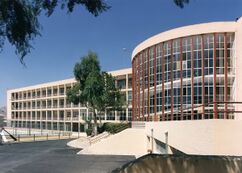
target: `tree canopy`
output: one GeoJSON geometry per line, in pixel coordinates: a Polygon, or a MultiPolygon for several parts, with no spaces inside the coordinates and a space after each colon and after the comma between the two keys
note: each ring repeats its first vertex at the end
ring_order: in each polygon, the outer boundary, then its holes
{"type": "Polygon", "coordinates": [[[184,8],[185,4],[188,4],[189,2],[189,0],[173,0],[176,5],[181,8],[184,8]]]}
{"type": "MultiPolygon", "coordinates": [[[[77,81],[77,83],[71,89],[67,91],[67,100],[75,104],[81,103],[91,110],[93,113],[94,127],[94,131],[96,135],[97,132],[97,118],[101,112],[103,113],[108,110],[120,110],[124,102],[122,99],[120,91],[115,85],[115,79],[112,75],[102,71],[101,70],[97,55],[97,54],[93,52],[89,52],[88,55],[82,57],[80,62],[75,64],[74,71],[74,75],[77,81]]],[[[100,116],[99,119],[100,121],[100,116]]]]}
{"type": "MultiPolygon", "coordinates": [[[[15,52],[19,57],[22,64],[24,58],[30,51],[32,47],[31,43],[36,37],[41,35],[41,26],[38,19],[41,13],[44,12],[48,17],[51,16],[56,8],[59,7],[69,13],[73,12],[76,6],[84,6],[89,12],[95,16],[97,16],[101,13],[107,11],[110,7],[105,0],[0,0],[0,49],[2,49],[5,41],[8,40],[11,45],[15,46],[15,52]]],[[[173,0],[175,4],[179,7],[183,8],[185,4],[189,3],[189,0],[173,0]]]]}
{"type": "Polygon", "coordinates": [[[21,62],[23,63],[23,59],[27,53],[29,53],[32,47],[31,43],[36,37],[41,35],[40,33],[41,27],[38,19],[41,13],[41,12],[45,12],[46,16],[51,16],[54,11],[56,7],[60,6],[62,9],[66,9],[68,13],[73,11],[75,6],[84,6],[89,12],[95,16],[97,16],[101,13],[109,9],[109,6],[102,0],[1,0],[0,3],[0,47],[2,50],[5,40],[8,40],[11,45],[15,46],[15,52],[19,57],[21,62]]]}

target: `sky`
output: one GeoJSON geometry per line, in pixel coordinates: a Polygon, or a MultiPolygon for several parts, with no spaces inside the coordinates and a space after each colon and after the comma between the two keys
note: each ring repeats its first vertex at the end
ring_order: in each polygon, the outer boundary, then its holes
{"type": "Polygon", "coordinates": [[[41,25],[41,36],[36,38],[32,44],[34,48],[24,59],[26,66],[25,68],[20,62],[14,48],[6,41],[2,52],[0,52],[0,107],[6,106],[6,96],[7,90],[32,85],[53,81],[66,79],[73,77],[73,68],[75,63],[79,62],[81,57],[86,55],[89,51],[93,51],[97,53],[99,58],[102,70],[109,71],[131,67],[131,55],[134,48],[140,43],[146,39],[161,32],[174,28],[193,24],[220,21],[233,21],[242,15],[242,0],[190,0],[190,3],[182,9],[178,8],[173,2],[173,0],[105,0],[112,7],[108,11],[103,13],[99,17],[94,17],[83,8],[76,8],[74,12],[69,14],[58,8],[50,18],[43,15],[39,18],[41,25]]]}

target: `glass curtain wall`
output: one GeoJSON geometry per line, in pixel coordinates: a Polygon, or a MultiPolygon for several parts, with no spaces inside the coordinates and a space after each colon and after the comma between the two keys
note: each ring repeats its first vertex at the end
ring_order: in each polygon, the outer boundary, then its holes
{"type": "Polygon", "coordinates": [[[210,34],[198,35],[166,41],[152,46],[139,53],[133,60],[134,81],[133,86],[134,97],[133,104],[133,120],[139,120],[151,121],[158,120],[178,120],[224,118],[233,118],[234,105],[230,104],[234,99],[233,91],[234,81],[234,33],[212,33],[210,34]]]}

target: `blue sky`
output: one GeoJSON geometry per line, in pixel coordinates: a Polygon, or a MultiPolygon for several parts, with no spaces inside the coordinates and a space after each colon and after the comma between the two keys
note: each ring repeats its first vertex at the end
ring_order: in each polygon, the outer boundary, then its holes
{"type": "Polygon", "coordinates": [[[42,36],[34,40],[33,45],[34,49],[25,58],[26,68],[21,64],[14,52],[13,47],[7,43],[0,55],[0,107],[6,105],[6,90],[46,82],[65,79],[73,77],[73,67],[75,63],[79,61],[81,56],[86,55],[89,50],[97,52],[101,63],[102,69],[106,71],[115,70],[123,68],[131,67],[131,54],[133,49],[141,42],[151,36],[173,28],[192,24],[217,21],[233,21],[238,17],[242,16],[242,0],[190,0],[190,4],[181,9],[175,6],[172,0],[106,0],[113,8],[97,17],[94,17],[82,8],[77,8],[74,13],[68,14],[64,11],[56,10],[53,15],[49,18],[42,16],[40,20],[42,27],[42,36]],[[126,48],[125,52],[122,48],[126,48]]]}

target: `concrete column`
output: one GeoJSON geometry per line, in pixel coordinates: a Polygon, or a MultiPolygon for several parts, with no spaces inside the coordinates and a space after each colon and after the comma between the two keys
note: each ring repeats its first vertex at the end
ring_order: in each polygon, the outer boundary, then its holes
{"type": "Polygon", "coordinates": [[[128,121],[128,81],[129,77],[127,73],[126,76],[126,101],[127,105],[126,110],[126,121],[128,121]]]}
{"type": "Polygon", "coordinates": [[[85,121],[86,120],[90,119],[89,118],[89,109],[87,108],[85,121]]]}
{"type": "Polygon", "coordinates": [[[153,131],[155,130],[151,129],[151,151],[153,154],[154,150],[154,140],[153,131]]]}
{"type": "Polygon", "coordinates": [[[166,153],[167,155],[168,153],[168,148],[169,150],[168,141],[168,131],[166,131],[165,134],[166,146],[165,145],[166,153]]]}
{"type": "MultiPolygon", "coordinates": [[[[43,122],[42,117],[42,111],[40,111],[40,126],[41,134],[42,136],[43,126],[42,128],[43,124],[42,120],[43,122]]],[[[41,100],[40,106],[42,107],[42,102],[41,100]]],[[[42,95],[42,91],[40,94],[42,95]]]]}
{"type": "MultiPolygon", "coordinates": [[[[51,129],[53,132],[53,110],[51,110],[51,129]]],[[[53,99],[52,98],[52,100],[53,100],[53,99]]]]}
{"type": "Polygon", "coordinates": [[[79,106],[78,113],[78,137],[79,139],[80,131],[80,108],[79,106]]]}
{"type": "MultiPolygon", "coordinates": [[[[59,116],[61,116],[59,115],[59,109],[57,109],[57,129],[59,131],[60,130],[60,119],[59,116]]],[[[59,101],[58,101],[58,105],[59,105],[59,101]]],[[[59,99],[58,99],[59,100],[59,99]]]]}
{"type": "Polygon", "coordinates": [[[71,110],[71,127],[70,131],[72,131],[73,127],[73,110],[71,110]]]}
{"type": "Polygon", "coordinates": [[[80,122],[78,120],[78,139],[80,135],[80,122]]]}
{"type": "Polygon", "coordinates": [[[104,121],[108,120],[107,119],[107,111],[105,109],[104,116],[105,116],[104,121]]]}

